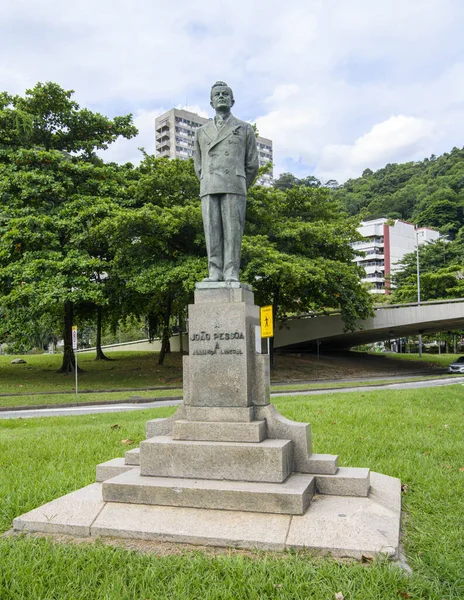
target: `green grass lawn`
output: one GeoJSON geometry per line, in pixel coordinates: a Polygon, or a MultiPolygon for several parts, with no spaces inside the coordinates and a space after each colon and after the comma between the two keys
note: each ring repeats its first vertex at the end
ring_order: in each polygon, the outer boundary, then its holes
{"type": "MultiPolygon", "coordinates": [[[[109,352],[110,361],[95,361],[93,353],[78,354],[78,362],[83,371],[79,374],[78,383],[79,390],[105,390],[140,389],[158,387],[167,387],[177,388],[182,386],[182,357],[177,353],[168,354],[165,359],[165,364],[161,366],[157,364],[158,356],[155,352],[126,352],[109,352]]],[[[0,394],[33,394],[41,392],[50,392],[73,393],[75,389],[75,376],[57,373],[63,356],[59,354],[51,355],[42,355],[25,355],[26,364],[11,364],[12,356],[0,355],[0,394]]],[[[276,382],[319,380],[323,383],[324,379],[335,380],[357,374],[352,364],[345,374],[343,364],[339,369],[337,361],[318,360],[310,355],[295,356],[291,355],[277,355],[276,360],[276,368],[272,373],[271,379],[276,382]]],[[[457,355],[424,355],[421,363],[431,363],[447,366],[457,355]]],[[[385,354],[378,357],[380,363],[397,358],[405,360],[420,360],[416,354],[393,355],[385,354]]],[[[364,365],[361,357],[359,363],[361,377],[369,376],[369,368],[364,365]]],[[[410,365],[413,370],[416,365],[410,365]]],[[[387,372],[384,379],[388,379],[387,372]]]]}
{"type": "MultiPolygon", "coordinates": [[[[274,403],[286,417],[312,423],[315,452],[340,454],[340,465],[363,466],[400,478],[408,487],[403,496],[405,551],[413,574],[408,574],[396,565],[382,560],[367,564],[316,558],[307,553],[286,554],[192,551],[163,555],[142,553],[102,544],[62,544],[41,538],[11,537],[0,539],[0,600],[56,600],[261,599],[271,598],[333,600],[340,591],[346,600],[389,600],[405,598],[456,600],[464,598],[464,518],[464,391],[460,384],[445,388],[327,394],[322,396],[277,398],[274,403]]],[[[172,407],[125,413],[0,421],[0,531],[10,529],[13,518],[46,502],[94,481],[96,464],[122,454],[128,448],[120,441],[129,438],[137,444],[143,437],[147,418],[172,414],[172,407]]]]}
{"type": "Polygon", "coordinates": [[[49,406],[65,404],[75,404],[92,403],[96,404],[113,401],[127,401],[135,398],[140,398],[151,399],[169,397],[182,397],[183,392],[181,388],[175,388],[173,389],[167,389],[144,391],[110,392],[88,393],[75,395],[75,393],[65,394],[60,393],[52,394],[28,395],[10,396],[0,397],[0,408],[10,408],[28,406],[49,406]]]}
{"type": "Polygon", "coordinates": [[[421,358],[417,353],[390,353],[392,354],[387,353],[383,355],[388,359],[397,359],[409,361],[415,361],[432,364],[438,366],[447,368],[449,365],[463,354],[429,354],[423,353],[421,358]]]}
{"type": "MultiPolygon", "coordinates": [[[[167,354],[163,367],[157,364],[157,354],[152,352],[111,352],[111,361],[95,361],[93,353],[78,354],[78,364],[83,369],[78,378],[78,386],[79,390],[137,389],[160,386],[178,387],[182,385],[182,357],[177,353],[167,354]]],[[[28,355],[21,357],[26,360],[26,364],[11,365],[12,356],[0,356],[0,393],[71,392],[75,390],[75,376],[56,373],[61,364],[62,355],[55,355],[28,355]]]]}
{"type": "MultiPolygon", "coordinates": [[[[79,374],[78,385],[80,393],[75,395],[75,380],[73,375],[65,375],[57,373],[61,360],[61,355],[25,355],[26,364],[11,365],[12,356],[0,356],[0,407],[51,405],[68,403],[99,402],[110,400],[126,400],[135,395],[147,398],[153,398],[161,396],[182,395],[182,357],[178,354],[167,355],[164,366],[157,365],[157,354],[152,352],[112,352],[110,361],[95,361],[93,354],[79,354],[78,361],[84,372],[79,374]],[[169,387],[169,390],[151,390],[144,393],[144,388],[169,387]],[[105,391],[105,393],[81,393],[88,390],[105,391]],[[124,389],[133,391],[110,391],[124,389]]],[[[326,383],[322,380],[309,384],[304,383],[273,385],[273,391],[337,388],[393,382],[387,377],[381,381],[326,383]]],[[[297,368],[293,374],[300,379],[304,373],[304,368],[308,369],[306,377],[310,377],[316,365],[303,359],[281,356],[277,359],[281,366],[273,375],[274,380],[279,381],[287,378],[291,363],[300,360],[300,372],[297,368]]],[[[405,359],[417,358],[417,355],[398,355],[405,359]]],[[[446,358],[450,363],[453,355],[443,355],[437,358],[446,358]]],[[[429,355],[424,361],[431,359],[429,355]]]]}

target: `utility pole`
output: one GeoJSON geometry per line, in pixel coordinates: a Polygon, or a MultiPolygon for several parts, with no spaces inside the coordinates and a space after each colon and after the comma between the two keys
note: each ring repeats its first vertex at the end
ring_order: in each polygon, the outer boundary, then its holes
{"type": "MultiPolygon", "coordinates": [[[[418,230],[417,225],[415,229],[416,239],[416,252],[417,274],[417,297],[418,307],[420,307],[421,301],[420,278],[420,272],[419,251],[419,247],[418,230]]],[[[419,334],[418,338],[419,348],[419,357],[422,357],[422,334],[419,334]]]]}

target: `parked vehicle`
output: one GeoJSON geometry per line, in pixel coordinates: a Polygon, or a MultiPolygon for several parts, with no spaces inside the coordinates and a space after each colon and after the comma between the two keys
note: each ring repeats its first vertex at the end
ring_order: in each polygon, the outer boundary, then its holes
{"type": "Polygon", "coordinates": [[[450,373],[464,373],[464,356],[461,356],[454,362],[449,366],[448,371],[450,373]]]}

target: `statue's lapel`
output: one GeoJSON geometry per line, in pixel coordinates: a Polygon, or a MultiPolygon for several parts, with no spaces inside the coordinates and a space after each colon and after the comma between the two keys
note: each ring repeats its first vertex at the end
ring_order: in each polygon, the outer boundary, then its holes
{"type": "Polygon", "coordinates": [[[217,134],[217,130],[214,121],[210,120],[203,128],[203,131],[206,135],[208,139],[212,142],[215,138],[217,134]]]}
{"type": "Polygon", "coordinates": [[[237,120],[232,114],[227,122],[218,133],[215,124],[214,126],[217,133],[212,143],[212,147],[213,146],[219,143],[225,139],[229,136],[240,127],[238,120],[237,120]]]}

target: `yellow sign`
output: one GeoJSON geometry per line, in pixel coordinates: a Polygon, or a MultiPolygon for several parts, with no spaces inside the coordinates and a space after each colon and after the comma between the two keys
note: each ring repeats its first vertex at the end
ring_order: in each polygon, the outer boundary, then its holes
{"type": "Polygon", "coordinates": [[[261,336],[262,338],[266,338],[273,337],[274,333],[273,326],[273,313],[272,306],[265,306],[261,307],[260,314],[261,336]]]}

